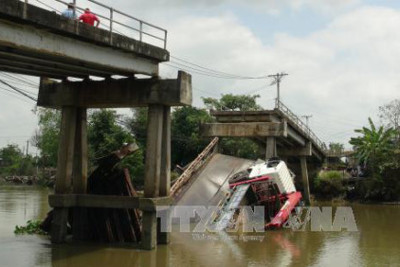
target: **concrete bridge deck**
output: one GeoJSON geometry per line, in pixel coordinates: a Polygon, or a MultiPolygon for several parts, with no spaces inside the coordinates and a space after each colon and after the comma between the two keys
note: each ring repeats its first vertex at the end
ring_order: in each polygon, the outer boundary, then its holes
{"type": "Polygon", "coordinates": [[[301,156],[315,157],[318,161],[322,161],[326,157],[325,146],[312,132],[308,127],[303,127],[296,119],[297,117],[292,116],[282,108],[276,108],[272,110],[254,111],[211,111],[211,115],[215,117],[217,122],[202,125],[202,132],[204,136],[235,137],[250,137],[267,146],[267,153],[266,158],[273,156],[289,157],[292,156],[296,157],[301,156]]]}
{"type": "Polygon", "coordinates": [[[158,63],[169,60],[169,54],[167,50],[102,29],[96,28],[89,25],[65,18],[53,12],[16,0],[0,0],[0,70],[15,73],[61,79],[68,77],[86,78],[89,76],[108,77],[112,75],[132,76],[136,74],[142,74],[152,76],[158,76],[158,63]]]}

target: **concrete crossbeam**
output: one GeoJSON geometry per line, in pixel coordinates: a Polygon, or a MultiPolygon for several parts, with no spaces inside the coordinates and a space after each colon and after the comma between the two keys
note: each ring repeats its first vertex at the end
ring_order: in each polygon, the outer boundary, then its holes
{"type": "Polygon", "coordinates": [[[286,125],[285,123],[267,122],[260,123],[213,123],[205,124],[201,125],[201,132],[203,136],[212,137],[216,136],[225,137],[267,137],[276,136],[274,137],[282,136],[286,136],[287,132],[286,125]]]}
{"type": "Polygon", "coordinates": [[[307,142],[305,146],[301,147],[285,148],[283,148],[279,149],[279,156],[287,157],[292,156],[296,157],[301,156],[311,156],[313,155],[312,150],[312,144],[311,142],[307,142]]]}
{"type": "Polygon", "coordinates": [[[86,207],[89,208],[104,208],[127,209],[136,209],[136,208],[141,210],[155,212],[158,206],[168,206],[172,203],[172,199],[170,197],[152,198],[143,198],[124,196],[97,195],[83,194],[68,194],[60,195],[56,194],[54,195],[49,195],[49,204],[51,207],[58,208],[86,207]]]}
{"type": "Polygon", "coordinates": [[[91,108],[112,108],[123,107],[146,106],[152,104],[162,104],[168,106],[176,106],[191,105],[192,99],[192,95],[191,76],[183,72],[179,72],[177,79],[159,80],[161,79],[140,79],[128,78],[115,80],[109,79],[102,81],[64,82],[60,83],[42,80],[39,91],[38,106],[57,108],[64,106],[73,106],[91,108]]]}

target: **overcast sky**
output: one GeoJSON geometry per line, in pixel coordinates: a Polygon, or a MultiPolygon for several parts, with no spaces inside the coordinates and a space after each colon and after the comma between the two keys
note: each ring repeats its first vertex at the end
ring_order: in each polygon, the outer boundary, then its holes
{"type": "MultiPolygon", "coordinates": [[[[378,107],[400,97],[398,73],[400,69],[400,1],[392,0],[383,1],[339,0],[206,0],[189,1],[185,0],[139,0],[135,1],[119,0],[101,0],[105,4],[162,27],[168,29],[168,49],[173,57],[172,61],[183,59],[211,69],[238,75],[256,77],[284,71],[289,74],[281,83],[281,100],[298,115],[311,115],[310,124],[314,132],[325,142],[340,142],[348,145],[349,138],[354,135],[354,129],[366,125],[369,116],[377,121],[378,107]]],[[[37,122],[33,102],[11,96],[10,92],[0,91],[0,147],[10,143],[17,143],[22,147],[34,132],[37,122]]],[[[242,94],[254,93],[262,95],[258,103],[265,108],[272,108],[276,93],[275,86],[269,86],[270,80],[247,80],[219,79],[193,73],[194,106],[203,107],[201,97],[218,97],[225,93],[242,94]]],[[[176,77],[177,69],[163,64],[161,68],[161,77],[176,77]]],[[[85,6],[86,1],[78,0],[78,4],[85,6]]],[[[25,88],[33,92],[35,88],[25,88]]],[[[29,3],[39,4],[34,0],[29,3]]],[[[46,0],[48,4],[54,0],[46,0]]]]}

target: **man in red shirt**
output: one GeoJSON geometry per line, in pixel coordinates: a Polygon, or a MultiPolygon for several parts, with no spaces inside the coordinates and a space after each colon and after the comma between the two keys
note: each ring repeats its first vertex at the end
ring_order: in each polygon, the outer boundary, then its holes
{"type": "Polygon", "coordinates": [[[92,26],[94,26],[94,22],[96,21],[97,22],[96,27],[98,27],[100,22],[100,21],[96,15],[92,13],[91,12],[89,8],[86,8],[84,14],[83,14],[79,17],[79,21],[81,21],[86,24],[88,24],[92,26]]]}

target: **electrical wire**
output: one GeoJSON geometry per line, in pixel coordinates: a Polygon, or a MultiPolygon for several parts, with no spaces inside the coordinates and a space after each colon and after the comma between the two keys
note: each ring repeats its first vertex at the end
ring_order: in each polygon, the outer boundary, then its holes
{"type": "MultiPolygon", "coordinates": [[[[190,61],[179,58],[171,55],[170,57],[177,60],[196,67],[199,69],[201,69],[217,75],[220,75],[233,78],[242,79],[265,79],[269,78],[268,76],[264,76],[254,77],[245,76],[233,74],[216,70],[206,67],[204,67],[198,64],[190,62],[190,61]]],[[[182,63],[175,62],[173,63],[184,65],[186,65],[182,63]]]]}
{"type": "Polygon", "coordinates": [[[22,101],[26,103],[32,104],[30,103],[33,103],[28,101],[24,98],[20,97],[20,95],[17,95],[16,92],[10,90],[5,88],[0,87],[0,90],[3,90],[6,95],[13,97],[22,101]]]}
{"type": "Polygon", "coordinates": [[[5,72],[1,72],[0,75],[4,77],[6,77],[19,81],[23,83],[31,86],[35,88],[38,88],[38,84],[33,82],[34,81],[25,80],[19,77],[18,77],[15,75],[10,74],[5,72]]]}
{"type": "Polygon", "coordinates": [[[13,90],[30,99],[36,102],[37,100],[37,99],[27,94],[28,93],[22,92],[25,90],[22,90],[13,86],[1,79],[0,78],[0,83],[1,83],[7,86],[13,90]]]}

